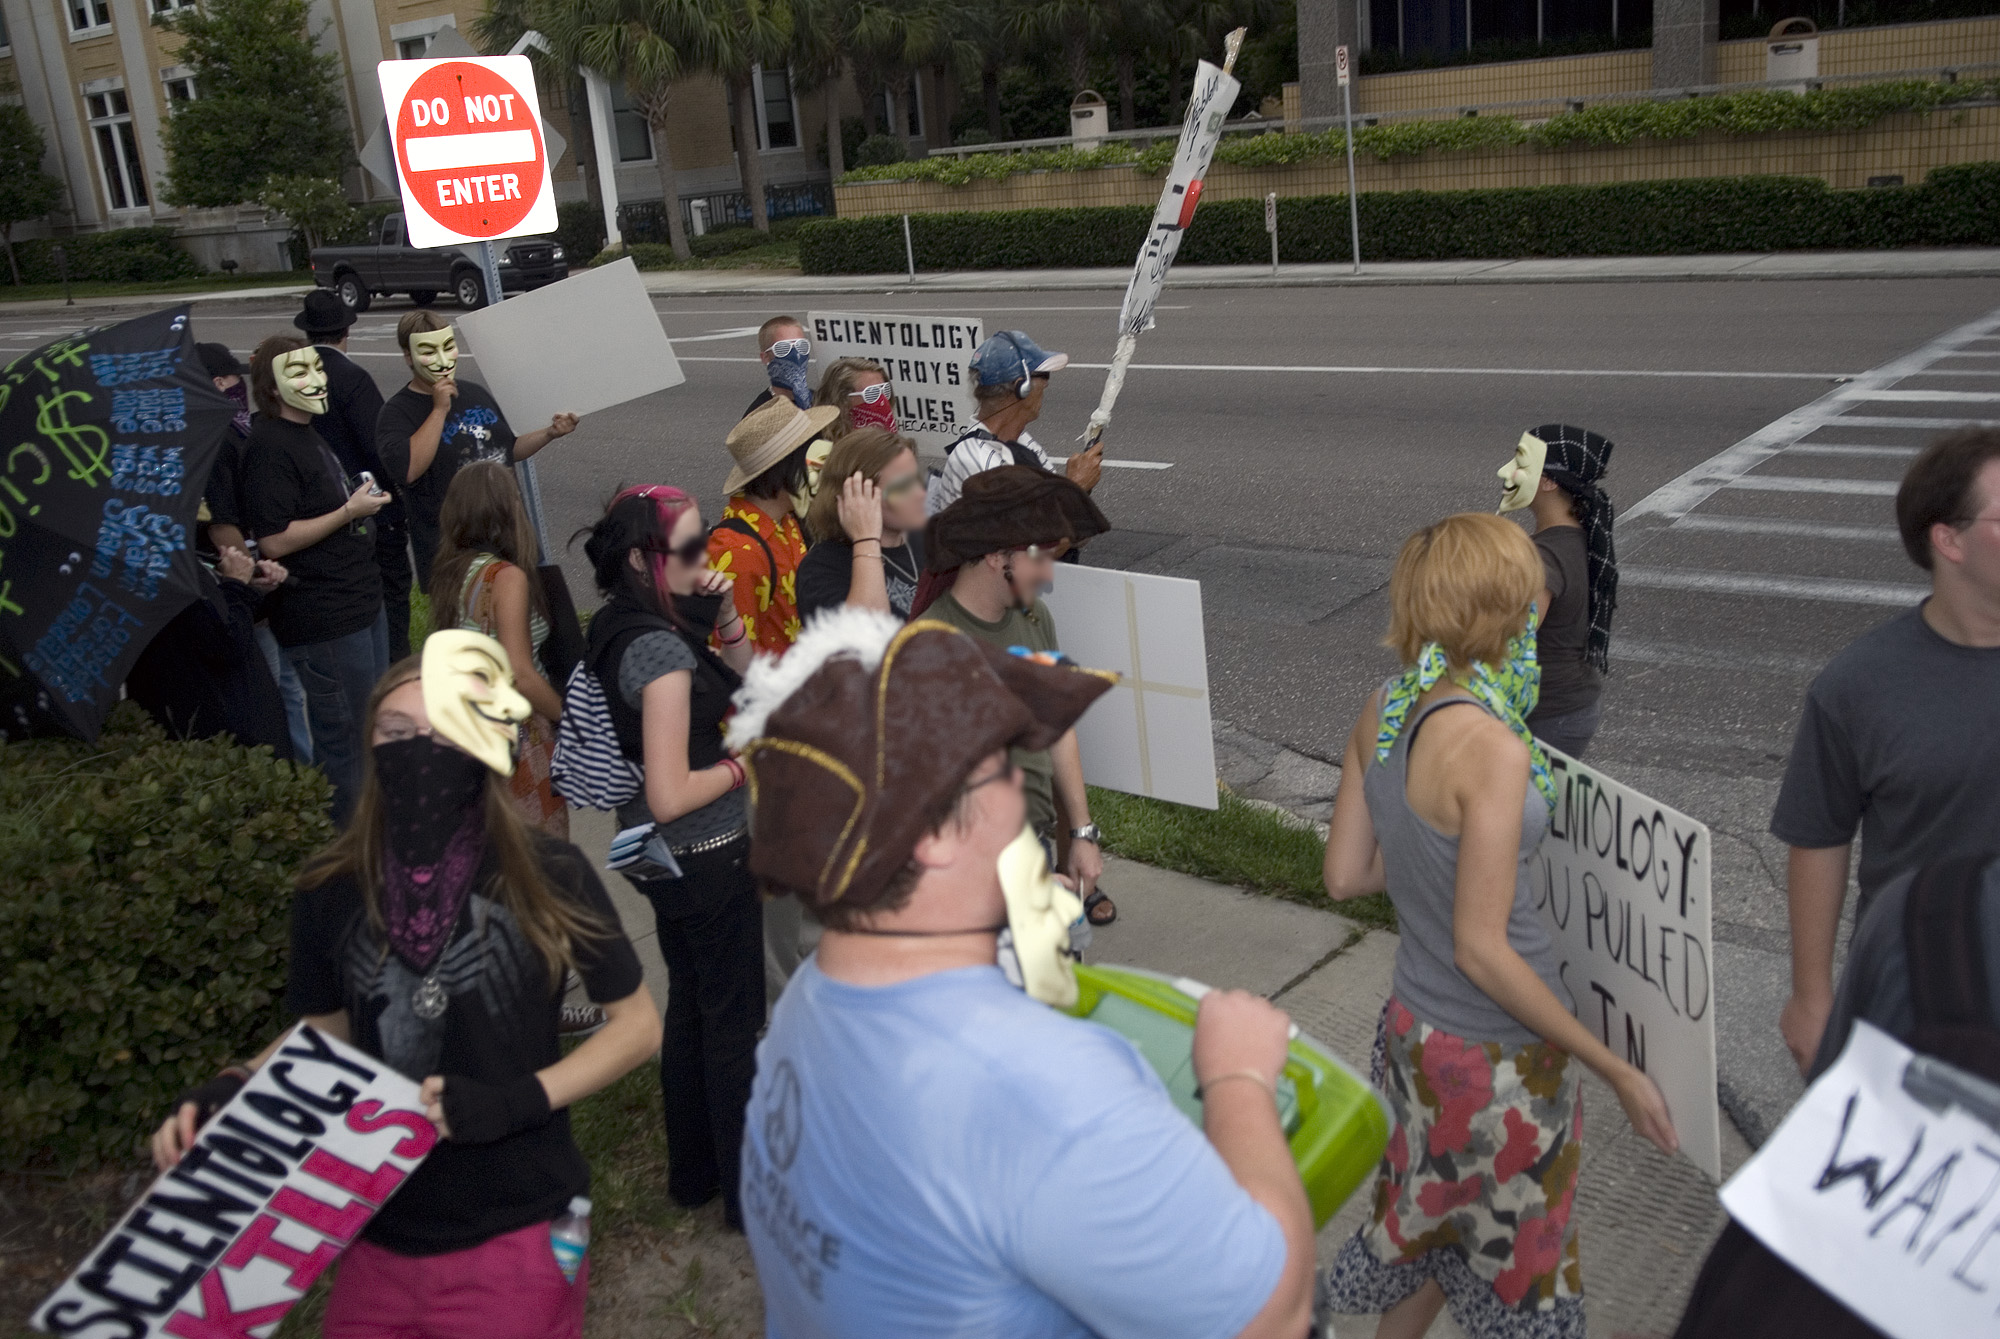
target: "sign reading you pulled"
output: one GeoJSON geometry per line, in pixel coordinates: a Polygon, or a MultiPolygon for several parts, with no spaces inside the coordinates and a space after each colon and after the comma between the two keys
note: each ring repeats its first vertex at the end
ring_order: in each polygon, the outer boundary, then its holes
{"type": "Polygon", "coordinates": [[[270,1331],[424,1158],[439,1138],[419,1099],[418,1085],[352,1047],[301,1022],[231,1102],[206,1124],[177,1166],[163,1174],[32,1318],[37,1330],[86,1339],[216,1339],[270,1331]]]}
{"type": "Polygon", "coordinates": [[[1706,826],[1550,747],[1547,751],[1560,799],[1547,836],[1530,865],[1532,890],[1557,946],[1567,1006],[1607,1047],[1653,1077],[1667,1102],[1685,1155],[1717,1181],[1721,1179],[1712,964],[1710,833],[1706,826]]]}
{"type": "Polygon", "coordinates": [[[816,310],[806,316],[819,376],[836,358],[857,357],[879,362],[893,387],[899,431],[913,438],[921,449],[942,450],[978,421],[969,364],[983,337],[980,319],[927,314],[922,316],[816,310]]]}

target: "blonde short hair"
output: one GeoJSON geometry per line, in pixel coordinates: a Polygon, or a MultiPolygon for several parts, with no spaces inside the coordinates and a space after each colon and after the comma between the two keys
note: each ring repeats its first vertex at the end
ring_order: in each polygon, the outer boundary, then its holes
{"type": "Polygon", "coordinates": [[[1525,628],[1528,608],[1544,586],[1544,569],[1534,545],[1521,527],[1495,514],[1465,513],[1449,517],[1411,535],[1399,552],[1390,581],[1392,619],[1386,643],[1406,665],[1414,664],[1428,642],[1440,645],[1453,672],[1464,672],[1474,662],[1499,663],[1509,641],[1525,628]]]}

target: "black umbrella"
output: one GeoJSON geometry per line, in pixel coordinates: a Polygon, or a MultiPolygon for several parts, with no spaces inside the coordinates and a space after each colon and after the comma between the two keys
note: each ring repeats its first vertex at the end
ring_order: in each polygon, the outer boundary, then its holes
{"type": "Polygon", "coordinates": [[[81,331],[16,359],[0,374],[0,735],[10,739],[63,733],[94,741],[132,663],[153,635],[204,590],[192,544],[201,492],[235,407],[203,372],[185,305],[104,328],[81,331]]]}

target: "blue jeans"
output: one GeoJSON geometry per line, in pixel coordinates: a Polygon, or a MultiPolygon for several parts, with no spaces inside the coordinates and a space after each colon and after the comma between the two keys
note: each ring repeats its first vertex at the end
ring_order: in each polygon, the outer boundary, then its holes
{"type": "Polygon", "coordinates": [[[313,761],[312,737],[309,724],[304,690],[292,665],[283,655],[268,625],[260,624],[254,630],[256,641],[281,694],[286,714],[288,731],[296,763],[309,766],[313,761]]]}
{"type": "Polygon", "coordinates": [[[344,826],[351,814],[360,786],[362,750],[368,745],[361,735],[366,705],[374,687],[389,666],[387,619],[380,610],[370,627],[327,641],[283,648],[285,658],[295,670],[304,689],[311,729],[314,759],[334,787],[332,816],[337,826],[344,826]]]}

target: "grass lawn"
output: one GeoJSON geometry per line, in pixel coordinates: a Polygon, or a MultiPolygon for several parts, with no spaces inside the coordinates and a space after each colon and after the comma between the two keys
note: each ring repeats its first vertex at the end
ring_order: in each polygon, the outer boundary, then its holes
{"type": "Polygon", "coordinates": [[[1336,904],[1325,895],[1322,879],[1325,844],[1313,828],[1221,790],[1217,810],[1208,811],[1091,787],[1089,794],[1091,814],[1103,830],[1106,850],[1123,857],[1336,912],[1366,927],[1395,930],[1394,910],[1383,893],[1336,904]]]}
{"type": "MultiPolygon", "coordinates": [[[[207,292],[233,289],[311,285],[313,281],[310,270],[235,275],[212,274],[180,279],[132,283],[78,282],[69,289],[75,297],[114,297],[207,292]]],[[[63,299],[65,292],[62,284],[14,285],[0,283],[0,302],[63,299]]]]}

